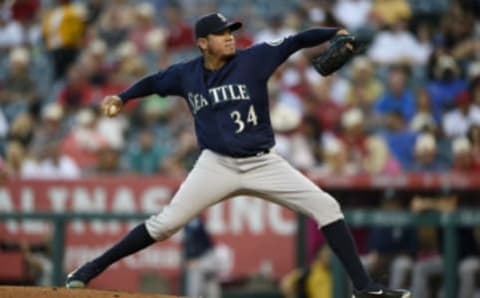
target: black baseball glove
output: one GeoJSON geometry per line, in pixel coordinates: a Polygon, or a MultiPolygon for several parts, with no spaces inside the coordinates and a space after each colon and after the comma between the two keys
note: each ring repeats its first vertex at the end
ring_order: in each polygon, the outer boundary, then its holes
{"type": "Polygon", "coordinates": [[[348,34],[338,34],[330,40],[330,45],[328,49],[324,52],[318,56],[312,59],[312,64],[318,73],[319,73],[323,76],[327,76],[331,74],[336,71],[349,61],[357,52],[357,43],[354,35],[348,34]]]}

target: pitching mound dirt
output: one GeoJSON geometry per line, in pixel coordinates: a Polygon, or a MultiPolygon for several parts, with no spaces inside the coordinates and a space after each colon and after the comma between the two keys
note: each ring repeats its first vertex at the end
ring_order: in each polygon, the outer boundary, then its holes
{"type": "Polygon", "coordinates": [[[74,289],[58,288],[36,287],[24,287],[2,286],[0,289],[0,297],[3,298],[181,298],[178,296],[156,295],[120,292],[116,291],[106,291],[90,289],[74,289]]]}

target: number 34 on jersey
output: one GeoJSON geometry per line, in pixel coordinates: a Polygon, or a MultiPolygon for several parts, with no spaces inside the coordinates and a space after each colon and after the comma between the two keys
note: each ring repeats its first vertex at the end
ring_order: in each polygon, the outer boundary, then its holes
{"type": "Polygon", "coordinates": [[[250,105],[249,109],[248,110],[247,115],[243,115],[237,110],[231,112],[230,115],[232,119],[236,125],[237,126],[235,132],[237,134],[242,133],[247,125],[257,126],[258,124],[258,118],[253,105],[250,105]]]}

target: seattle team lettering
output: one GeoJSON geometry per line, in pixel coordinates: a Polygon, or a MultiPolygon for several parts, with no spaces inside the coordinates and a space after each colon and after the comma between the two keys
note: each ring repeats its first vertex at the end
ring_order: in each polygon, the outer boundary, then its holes
{"type": "MultiPolygon", "coordinates": [[[[213,105],[220,103],[229,101],[244,100],[249,100],[251,99],[246,85],[238,84],[229,84],[211,88],[208,91],[213,101],[213,105]]],[[[198,113],[202,109],[207,106],[209,106],[209,101],[201,94],[188,92],[188,101],[192,109],[193,114],[198,113]]]]}

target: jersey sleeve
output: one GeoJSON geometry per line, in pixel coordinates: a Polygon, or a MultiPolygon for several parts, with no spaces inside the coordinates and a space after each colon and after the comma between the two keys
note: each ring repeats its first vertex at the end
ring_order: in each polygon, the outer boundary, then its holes
{"type": "Polygon", "coordinates": [[[147,96],[153,94],[157,94],[161,96],[174,95],[181,95],[181,68],[177,65],[173,65],[166,69],[145,77],[141,79],[124,91],[119,94],[118,95],[124,103],[131,99],[147,96]]]}
{"type": "Polygon", "coordinates": [[[253,55],[257,57],[253,60],[258,61],[262,61],[262,68],[259,70],[261,75],[267,77],[292,54],[301,49],[316,46],[331,39],[340,28],[313,28],[315,29],[310,29],[277,41],[262,43],[252,48],[253,55]]]}

